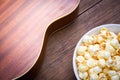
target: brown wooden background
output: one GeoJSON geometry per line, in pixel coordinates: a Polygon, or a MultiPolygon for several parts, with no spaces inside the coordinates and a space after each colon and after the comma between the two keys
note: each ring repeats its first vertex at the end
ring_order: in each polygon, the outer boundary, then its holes
{"type": "Polygon", "coordinates": [[[43,61],[43,62],[38,74],[36,75],[35,80],[76,80],[73,70],[72,66],[72,62],[73,52],[76,45],[78,41],[84,33],[85,33],[92,28],[103,24],[115,23],[120,24],[120,0],[81,0],[80,5],[79,13],[78,18],[64,29],[56,32],[50,36],[48,40],[47,47],[43,61]]]}

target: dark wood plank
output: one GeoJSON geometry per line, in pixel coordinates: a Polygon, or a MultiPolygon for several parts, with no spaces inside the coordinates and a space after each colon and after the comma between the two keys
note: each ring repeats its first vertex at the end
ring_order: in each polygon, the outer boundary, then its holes
{"type": "Polygon", "coordinates": [[[35,80],[69,80],[75,80],[75,78],[72,67],[72,62],[73,52],[76,45],[78,41],[81,37],[84,34],[89,30],[99,25],[103,24],[116,23],[120,24],[120,0],[103,0],[103,1],[93,7],[78,17],[76,21],[68,27],[62,30],[57,32],[50,37],[48,42],[45,56],[44,61],[42,67],[39,72],[35,80]]]}
{"type": "Polygon", "coordinates": [[[88,0],[86,1],[82,0],[80,1],[79,10],[79,14],[77,15],[80,15],[86,11],[93,7],[97,4],[101,2],[103,0],[88,0]]]}

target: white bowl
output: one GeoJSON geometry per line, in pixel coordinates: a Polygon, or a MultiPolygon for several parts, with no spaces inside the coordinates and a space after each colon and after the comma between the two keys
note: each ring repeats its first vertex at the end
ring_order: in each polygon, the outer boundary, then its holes
{"type": "Polygon", "coordinates": [[[93,34],[97,34],[103,26],[104,27],[105,27],[109,30],[115,33],[116,33],[120,32],[120,24],[107,24],[103,25],[96,27],[92,29],[82,36],[80,40],[78,42],[75,48],[73,56],[73,67],[74,73],[77,79],[77,80],[81,80],[79,77],[76,64],[76,51],[78,46],[81,45],[82,41],[85,36],[89,36],[93,34]]]}

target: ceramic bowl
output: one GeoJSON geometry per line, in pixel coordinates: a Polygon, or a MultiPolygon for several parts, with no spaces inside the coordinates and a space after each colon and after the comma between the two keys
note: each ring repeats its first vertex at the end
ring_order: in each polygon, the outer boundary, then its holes
{"type": "Polygon", "coordinates": [[[76,51],[78,46],[81,45],[82,41],[85,36],[89,36],[93,34],[97,34],[103,26],[104,27],[105,27],[109,30],[115,33],[116,33],[120,32],[120,24],[104,24],[106,25],[101,25],[96,27],[92,29],[82,36],[80,40],[78,42],[75,48],[73,56],[73,67],[74,73],[77,79],[77,80],[81,80],[79,77],[76,64],[76,51]]]}

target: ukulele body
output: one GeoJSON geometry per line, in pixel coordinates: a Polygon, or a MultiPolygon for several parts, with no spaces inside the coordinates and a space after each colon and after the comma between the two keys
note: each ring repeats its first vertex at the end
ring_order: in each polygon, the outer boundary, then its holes
{"type": "Polygon", "coordinates": [[[44,51],[45,45],[47,41],[48,36],[54,31],[60,28],[69,23],[74,19],[76,18],[78,8],[79,0],[1,0],[0,3],[0,79],[2,80],[11,79],[15,79],[20,77],[32,69],[41,55],[42,52],[44,51]]]}

